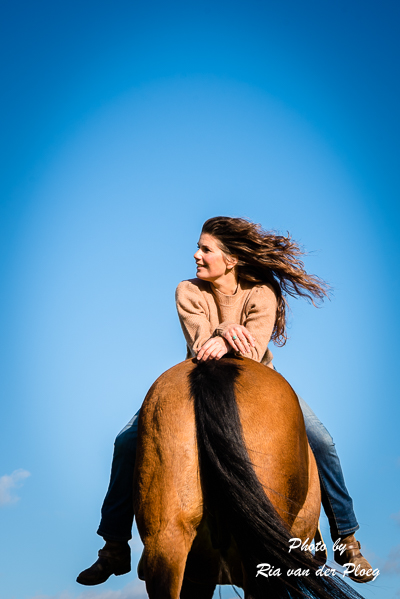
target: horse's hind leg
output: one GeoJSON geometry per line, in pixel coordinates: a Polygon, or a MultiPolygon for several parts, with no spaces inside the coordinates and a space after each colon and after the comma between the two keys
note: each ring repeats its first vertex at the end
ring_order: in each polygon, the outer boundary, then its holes
{"type": "Polygon", "coordinates": [[[184,535],[180,534],[172,534],[169,530],[167,534],[159,534],[155,537],[151,539],[146,539],[143,557],[143,566],[147,592],[150,599],[179,599],[182,585],[186,562],[192,539],[186,539],[184,535]]]}
{"type": "Polygon", "coordinates": [[[205,584],[195,583],[187,579],[184,579],[180,595],[180,599],[212,599],[216,585],[215,583],[207,583],[205,584]]]}

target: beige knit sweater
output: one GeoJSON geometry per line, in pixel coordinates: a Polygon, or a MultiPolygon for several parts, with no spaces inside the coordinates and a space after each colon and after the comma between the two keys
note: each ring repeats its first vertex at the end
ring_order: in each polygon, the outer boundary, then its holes
{"type": "Polygon", "coordinates": [[[251,347],[251,353],[243,354],[245,356],[272,367],[272,353],[267,347],[271,337],[276,316],[277,302],[275,294],[271,286],[267,285],[258,285],[239,278],[238,289],[234,295],[224,295],[207,282],[199,279],[183,280],[178,286],[176,292],[176,304],[181,325],[187,344],[187,358],[194,357],[202,346],[210,337],[223,334],[229,324],[237,324],[244,325],[255,338],[255,347],[251,347]]]}

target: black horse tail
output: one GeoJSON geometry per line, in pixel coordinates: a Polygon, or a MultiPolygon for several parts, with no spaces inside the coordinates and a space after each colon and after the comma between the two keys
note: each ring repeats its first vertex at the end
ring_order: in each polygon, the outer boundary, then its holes
{"type": "Polygon", "coordinates": [[[213,360],[197,364],[190,374],[190,388],[194,402],[202,486],[209,512],[233,537],[237,545],[246,574],[247,598],[252,599],[264,599],[268,597],[290,599],[363,599],[359,594],[338,577],[315,575],[321,564],[307,552],[296,549],[288,551],[291,534],[268,498],[254,471],[243,440],[242,431],[235,395],[235,387],[241,368],[239,360],[226,358],[219,361],[213,360]],[[280,575],[271,576],[257,575],[257,566],[262,563],[271,565],[275,572],[279,567],[280,575]]]}

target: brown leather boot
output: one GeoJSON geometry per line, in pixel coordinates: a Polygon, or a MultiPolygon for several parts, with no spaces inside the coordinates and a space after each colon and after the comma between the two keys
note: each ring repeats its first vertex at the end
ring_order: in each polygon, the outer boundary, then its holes
{"type": "Polygon", "coordinates": [[[131,568],[131,562],[130,547],[127,542],[116,542],[106,541],[105,546],[98,552],[99,558],[91,567],[81,572],[77,578],[77,582],[83,585],[91,586],[100,584],[104,582],[113,574],[118,576],[130,572],[131,568]]]}
{"type": "Polygon", "coordinates": [[[372,567],[360,552],[361,545],[355,538],[354,534],[351,534],[336,541],[336,546],[339,546],[338,550],[334,551],[334,560],[340,565],[351,564],[355,565],[353,571],[348,573],[348,575],[354,582],[365,583],[371,581],[374,577],[372,573],[373,571],[372,567]],[[339,549],[343,545],[347,546],[341,554],[339,549]]]}

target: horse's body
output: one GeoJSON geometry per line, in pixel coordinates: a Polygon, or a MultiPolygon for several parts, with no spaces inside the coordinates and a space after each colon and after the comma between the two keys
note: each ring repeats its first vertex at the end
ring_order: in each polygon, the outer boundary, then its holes
{"type": "MultiPolygon", "coordinates": [[[[305,552],[288,552],[288,539],[292,537],[313,540],[317,528],[320,508],[320,486],[315,461],[307,441],[302,414],[295,394],[284,378],[274,371],[252,360],[230,358],[197,366],[191,359],[179,364],[162,375],[151,388],[141,410],[137,459],[135,473],[135,512],[138,529],[144,545],[143,566],[149,599],[211,598],[217,583],[231,583],[244,588],[247,598],[260,597],[260,585],[279,585],[270,590],[285,588],[285,577],[256,577],[256,564],[269,562],[274,568],[307,565],[311,560],[305,552]],[[235,420],[235,395],[247,453],[241,441],[240,422],[235,420]],[[232,397],[222,400],[225,388],[230,386],[232,397]]],[[[320,597],[341,597],[350,596],[330,593],[320,597]]],[[[300,584],[300,577],[292,577],[293,584],[300,584]]],[[[320,580],[313,575],[315,585],[320,580]]]]}

